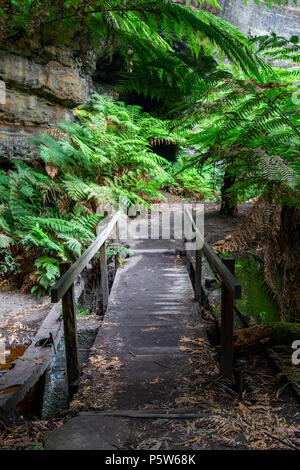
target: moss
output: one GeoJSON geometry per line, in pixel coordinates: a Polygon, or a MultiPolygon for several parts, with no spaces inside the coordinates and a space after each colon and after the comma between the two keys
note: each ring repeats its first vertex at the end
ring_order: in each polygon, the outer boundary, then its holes
{"type": "Polygon", "coordinates": [[[296,340],[300,340],[300,323],[282,322],[275,322],[269,325],[272,327],[271,342],[278,344],[289,344],[296,340]]]}
{"type": "Polygon", "coordinates": [[[300,339],[300,323],[278,322],[258,325],[234,331],[234,348],[241,350],[253,347],[263,340],[269,340],[271,344],[282,345],[291,345],[294,340],[300,339]]]}
{"type": "Polygon", "coordinates": [[[218,309],[213,305],[211,305],[211,310],[214,316],[217,317],[218,317],[220,313],[218,309]]]}

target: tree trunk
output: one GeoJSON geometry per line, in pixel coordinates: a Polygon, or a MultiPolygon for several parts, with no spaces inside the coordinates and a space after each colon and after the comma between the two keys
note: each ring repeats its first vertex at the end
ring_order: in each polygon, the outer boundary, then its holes
{"type": "Polygon", "coordinates": [[[280,214],[279,228],[270,232],[265,248],[264,263],[264,268],[265,280],[268,286],[276,298],[280,306],[281,321],[295,321],[300,322],[300,265],[299,261],[300,247],[300,213],[298,207],[286,205],[282,207],[280,214]]]}
{"type": "Polygon", "coordinates": [[[281,287],[282,305],[285,305],[286,311],[283,317],[290,316],[292,320],[300,322],[300,264],[299,260],[300,248],[300,213],[298,207],[283,206],[281,213],[281,219],[280,230],[278,238],[278,245],[280,249],[280,266],[279,266],[281,281],[281,287]]]}
{"type": "Polygon", "coordinates": [[[258,325],[252,327],[234,331],[234,335],[233,337],[235,350],[244,350],[255,347],[260,341],[269,339],[270,343],[278,345],[291,345],[294,340],[298,340],[300,337],[300,325],[296,323],[280,322],[274,322],[274,323],[258,325]]]}
{"type": "Polygon", "coordinates": [[[236,180],[236,176],[232,173],[228,167],[225,172],[224,177],[223,184],[221,188],[221,194],[222,200],[221,204],[220,215],[231,216],[235,216],[237,213],[237,195],[231,191],[230,191],[232,187],[236,180]]]}

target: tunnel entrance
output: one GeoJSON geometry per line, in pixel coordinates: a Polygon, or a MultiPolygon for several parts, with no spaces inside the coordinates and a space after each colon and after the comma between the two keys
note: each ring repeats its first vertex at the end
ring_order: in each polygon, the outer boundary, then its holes
{"type": "MultiPolygon", "coordinates": [[[[101,84],[108,84],[112,89],[116,89],[121,80],[121,73],[126,70],[126,65],[124,59],[118,50],[116,51],[111,59],[107,56],[98,58],[96,65],[96,69],[92,77],[95,85],[101,87],[101,84]]],[[[118,99],[128,105],[133,105],[140,106],[144,112],[146,112],[163,119],[166,113],[166,107],[163,101],[157,98],[144,95],[133,91],[129,93],[120,93],[119,98],[118,99]]],[[[166,159],[170,162],[176,162],[179,153],[179,149],[178,145],[166,142],[158,142],[151,146],[152,151],[158,155],[166,159]]]]}
{"type": "MultiPolygon", "coordinates": [[[[125,102],[127,106],[128,105],[136,105],[141,107],[143,111],[151,114],[158,117],[163,118],[162,114],[165,108],[164,103],[160,100],[156,98],[152,98],[143,94],[139,94],[135,92],[120,95],[120,100],[125,102]]],[[[179,152],[179,147],[178,145],[166,142],[158,142],[151,146],[151,150],[158,155],[166,159],[170,162],[176,162],[179,152]]]]}

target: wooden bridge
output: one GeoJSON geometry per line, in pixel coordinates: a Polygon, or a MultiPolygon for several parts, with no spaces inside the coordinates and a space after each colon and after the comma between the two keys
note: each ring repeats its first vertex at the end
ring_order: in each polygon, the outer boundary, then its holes
{"type": "Polygon", "coordinates": [[[199,343],[207,341],[205,324],[201,320],[200,309],[203,293],[201,283],[202,261],[203,255],[222,281],[221,372],[230,380],[232,375],[232,344],[234,299],[241,297],[241,287],[234,277],[234,262],[227,260],[225,264],[219,259],[207,243],[201,239],[202,235],[196,226],[193,216],[188,210],[186,215],[197,239],[199,248],[191,259],[194,272],[194,289],[187,268],[174,240],[133,240],[129,242],[134,254],[126,260],[124,269],[118,269],[110,295],[108,293],[107,266],[105,242],[112,232],[117,239],[121,213],[116,213],[106,224],[101,226],[96,240],[73,266],[62,266],[62,276],[51,292],[53,303],[62,299],[69,386],[72,394],[77,387],[80,376],[77,348],[74,282],[95,254],[100,251],[103,300],[107,310],[93,348],[90,360],[91,369],[83,373],[79,389],[79,399],[87,410],[69,421],[58,431],[47,435],[45,442],[46,449],[107,449],[122,448],[133,431],[132,420],[197,418],[203,412],[202,408],[182,409],[180,403],[181,396],[187,392],[187,376],[197,373],[188,356],[184,341],[188,338],[199,343]],[[88,390],[93,390],[93,402],[85,402],[84,385],[88,382],[88,390]]]}

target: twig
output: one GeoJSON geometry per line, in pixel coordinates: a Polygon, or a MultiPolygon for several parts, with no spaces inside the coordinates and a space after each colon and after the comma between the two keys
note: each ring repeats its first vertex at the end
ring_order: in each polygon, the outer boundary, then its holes
{"type": "Polygon", "coordinates": [[[159,363],[161,362],[155,361],[153,362],[159,365],[164,368],[169,369],[171,368],[167,366],[164,366],[166,365],[159,363]]]}
{"type": "Polygon", "coordinates": [[[194,438],[193,438],[189,440],[179,443],[174,443],[175,446],[180,446],[195,442],[199,440],[199,439],[200,438],[196,437],[194,438]]]}
{"type": "Polygon", "coordinates": [[[221,383],[217,385],[224,389],[224,391],[225,391],[229,394],[234,397],[239,397],[239,394],[230,388],[225,385],[221,383]]]}
{"type": "Polygon", "coordinates": [[[283,440],[265,431],[263,431],[263,433],[276,440],[280,442],[288,447],[289,447],[295,450],[300,450],[300,448],[298,446],[294,446],[294,445],[283,440]]]}
{"type": "Polygon", "coordinates": [[[52,342],[53,349],[55,354],[57,353],[55,345],[53,336],[51,332],[50,331],[49,336],[52,342]]]}
{"type": "Polygon", "coordinates": [[[0,423],[7,432],[12,432],[13,430],[13,428],[9,427],[4,421],[4,420],[0,418],[0,423]]]}

